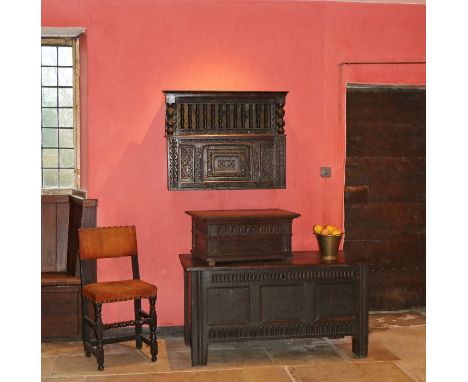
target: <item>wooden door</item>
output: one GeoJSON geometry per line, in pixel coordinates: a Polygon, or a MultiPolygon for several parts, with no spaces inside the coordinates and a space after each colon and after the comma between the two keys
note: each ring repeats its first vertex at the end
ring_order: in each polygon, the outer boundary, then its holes
{"type": "Polygon", "coordinates": [[[369,309],[384,310],[403,309],[425,305],[425,88],[417,87],[360,86],[347,87],[346,108],[346,142],[345,195],[345,232],[344,251],[349,258],[369,263],[369,309]]]}

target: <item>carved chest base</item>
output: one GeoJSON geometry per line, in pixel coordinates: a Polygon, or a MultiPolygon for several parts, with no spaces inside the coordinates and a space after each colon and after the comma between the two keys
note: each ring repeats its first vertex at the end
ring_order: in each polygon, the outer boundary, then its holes
{"type": "Polygon", "coordinates": [[[321,263],[318,252],[294,252],[290,260],[277,262],[246,262],[235,265],[217,265],[213,267],[189,255],[179,255],[184,271],[184,332],[186,345],[191,345],[192,357],[192,366],[207,364],[208,343],[239,340],[314,337],[332,337],[353,336],[352,345],[353,353],[359,357],[367,357],[368,344],[367,266],[358,264],[347,264],[341,255],[336,263],[321,263]]]}

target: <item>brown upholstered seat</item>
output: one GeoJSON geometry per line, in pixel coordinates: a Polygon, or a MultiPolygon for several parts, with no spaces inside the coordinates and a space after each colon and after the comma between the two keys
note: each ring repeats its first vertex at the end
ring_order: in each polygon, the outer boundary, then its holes
{"type": "Polygon", "coordinates": [[[105,303],[146,298],[157,297],[157,287],[141,280],[124,280],[120,281],[115,281],[94,283],[86,285],[82,288],[83,295],[93,302],[105,303]]]}
{"type": "Polygon", "coordinates": [[[83,229],[79,229],[79,239],[82,303],[83,341],[85,354],[88,358],[92,354],[97,358],[98,370],[104,370],[104,349],[102,345],[135,339],[137,348],[141,350],[143,342],[150,346],[152,362],[157,360],[158,347],[156,335],[157,317],[155,305],[157,297],[157,287],[140,279],[137,244],[136,230],[135,226],[122,226],[118,227],[104,227],[83,229]],[[95,262],[100,258],[131,257],[133,279],[111,281],[105,282],[97,282],[95,262]],[[104,324],[102,320],[102,304],[115,302],[133,299],[135,319],[131,320],[104,324]],[[135,326],[135,334],[117,337],[104,338],[104,331],[128,326],[135,326]],[[149,300],[149,313],[141,309],[141,302],[143,298],[149,300]],[[142,334],[142,325],[149,325],[149,338],[142,334]],[[89,302],[93,305],[94,319],[89,313],[89,302]],[[91,339],[91,331],[94,331],[96,339],[91,339]]]}

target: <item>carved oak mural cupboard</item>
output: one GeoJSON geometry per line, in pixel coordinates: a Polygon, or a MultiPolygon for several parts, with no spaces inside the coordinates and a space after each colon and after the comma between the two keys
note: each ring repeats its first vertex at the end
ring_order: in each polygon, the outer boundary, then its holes
{"type": "MultiPolygon", "coordinates": [[[[184,274],[184,335],[186,344],[191,345],[192,365],[208,364],[208,343],[238,340],[314,337],[335,337],[352,336],[352,350],[357,357],[367,357],[368,344],[367,266],[360,264],[347,262],[342,253],[335,262],[322,262],[318,252],[291,252],[293,219],[300,217],[298,213],[277,209],[251,210],[185,211],[192,219],[192,253],[179,255],[184,274]]],[[[164,91],[166,99],[166,130],[169,190],[238,189],[271,189],[286,188],[286,143],[284,109],[287,92],[164,91]]]]}
{"type": "Polygon", "coordinates": [[[168,190],[220,189],[245,189],[286,188],[286,137],[284,133],[284,109],[287,92],[164,91],[166,102],[166,127],[168,174],[168,190]]]}

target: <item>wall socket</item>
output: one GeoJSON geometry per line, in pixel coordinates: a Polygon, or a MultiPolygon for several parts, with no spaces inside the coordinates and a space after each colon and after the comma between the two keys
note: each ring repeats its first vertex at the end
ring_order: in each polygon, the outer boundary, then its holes
{"type": "Polygon", "coordinates": [[[331,177],[331,167],[320,167],[320,176],[323,177],[331,177]]]}

